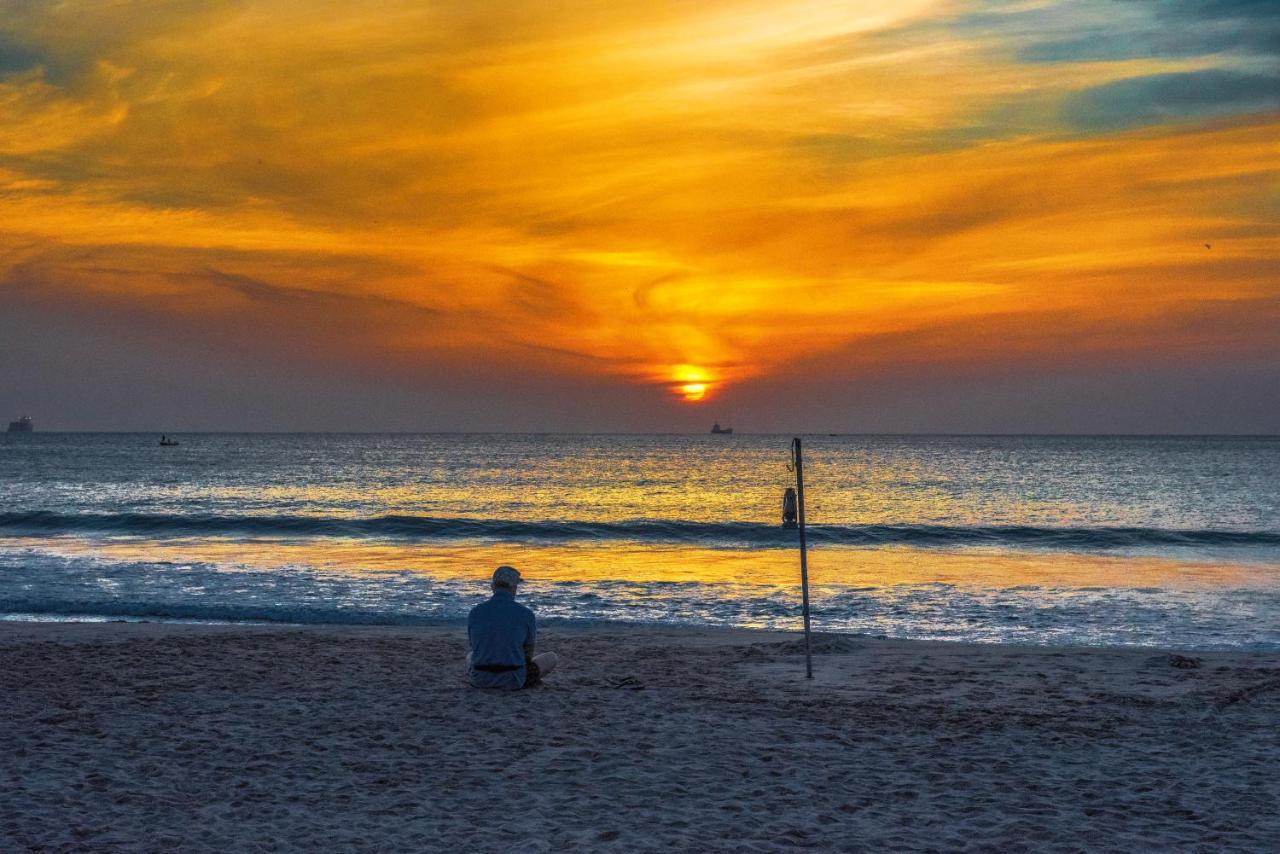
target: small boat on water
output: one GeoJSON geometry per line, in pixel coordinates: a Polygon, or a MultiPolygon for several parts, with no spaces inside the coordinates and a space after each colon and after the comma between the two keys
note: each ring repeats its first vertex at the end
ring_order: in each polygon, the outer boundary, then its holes
{"type": "Polygon", "coordinates": [[[165,447],[177,446],[179,443],[178,441],[168,438],[167,435],[162,435],[159,445],[165,447]]]}
{"type": "Polygon", "coordinates": [[[734,431],[733,427],[723,427],[717,422],[715,422],[710,432],[711,434],[724,435],[732,434],[734,431]]]}
{"type": "Polygon", "coordinates": [[[12,433],[29,433],[34,432],[33,421],[29,416],[24,415],[17,420],[9,422],[7,432],[12,433]]]}

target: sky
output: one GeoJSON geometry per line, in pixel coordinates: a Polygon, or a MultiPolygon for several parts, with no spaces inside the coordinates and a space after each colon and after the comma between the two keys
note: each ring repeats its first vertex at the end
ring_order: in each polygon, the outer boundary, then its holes
{"type": "Polygon", "coordinates": [[[704,431],[717,419],[742,431],[1280,433],[1280,18],[1274,0],[826,0],[505,0],[305,0],[0,0],[0,421],[29,412],[39,429],[704,431]]]}

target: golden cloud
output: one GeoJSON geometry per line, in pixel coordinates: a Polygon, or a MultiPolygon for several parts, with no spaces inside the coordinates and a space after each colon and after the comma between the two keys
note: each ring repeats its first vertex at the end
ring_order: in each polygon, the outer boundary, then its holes
{"type": "Polygon", "coordinates": [[[740,0],[672,5],[659,17],[648,2],[570,3],[172,3],[144,22],[121,6],[88,2],[27,6],[12,26],[44,61],[0,78],[0,247],[5,281],[55,300],[108,303],[121,311],[169,311],[192,327],[243,316],[249,345],[271,347],[271,328],[312,337],[326,364],[375,359],[403,368],[487,358],[516,369],[609,374],[671,386],[691,400],[825,352],[831,373],[872,370],[867,352],[908,335],[940,362],[981,352],[998,360],[986,330],[1014,325],[1053,344],[1046,358],[1085,358],[1101,345],[1089,330],[1108,329],[1105,349],[1187,347],[1167,320],[1207,301],[1246,312],[1277,295],[1274,213],[1280,116],[1269,113],[1170,122],[1106,135],[1074,134],[1055,116],[1055,98],[1112,80],[1205,68],[1205,57],[1020,65],[999,38],[937,24],[957,14],[953,3],[808,2],[788,5],[740,0]]]}

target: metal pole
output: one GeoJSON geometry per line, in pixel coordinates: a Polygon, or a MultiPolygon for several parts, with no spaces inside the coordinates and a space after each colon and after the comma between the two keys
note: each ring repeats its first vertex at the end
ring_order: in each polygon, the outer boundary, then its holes
{"type": "Polygon", "coordinates": [[[797,489],[798,521],[802,591],[803,622],[804,626],[806,665],[806,678],[813,679],[811,636],[810,606],[808,581],[804,486],[803,474],[802,446],[800,437],[794,437],[793,442],[793,450],[797,489]]]}

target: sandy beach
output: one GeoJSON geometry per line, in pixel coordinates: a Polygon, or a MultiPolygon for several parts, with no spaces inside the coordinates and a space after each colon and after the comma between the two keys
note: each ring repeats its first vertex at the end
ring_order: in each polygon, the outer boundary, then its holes
{"type": "Polygon", "coordinates": [[[58,624],[0,623],[0,790],[0,850],[781,850],[1276,850],[1280,833],[1280,654],[1048,648],[896,641],[850,636],[818,636],[815,680],[806,682],[797,635],[745,631],[612,626],[590,628],[546,627],[541,647],[562,653],[562,668],[541,688],[515,693],[476,692],[460,679],[464,642],[461,628],[252,627],[139,623],[58,624]]]}

